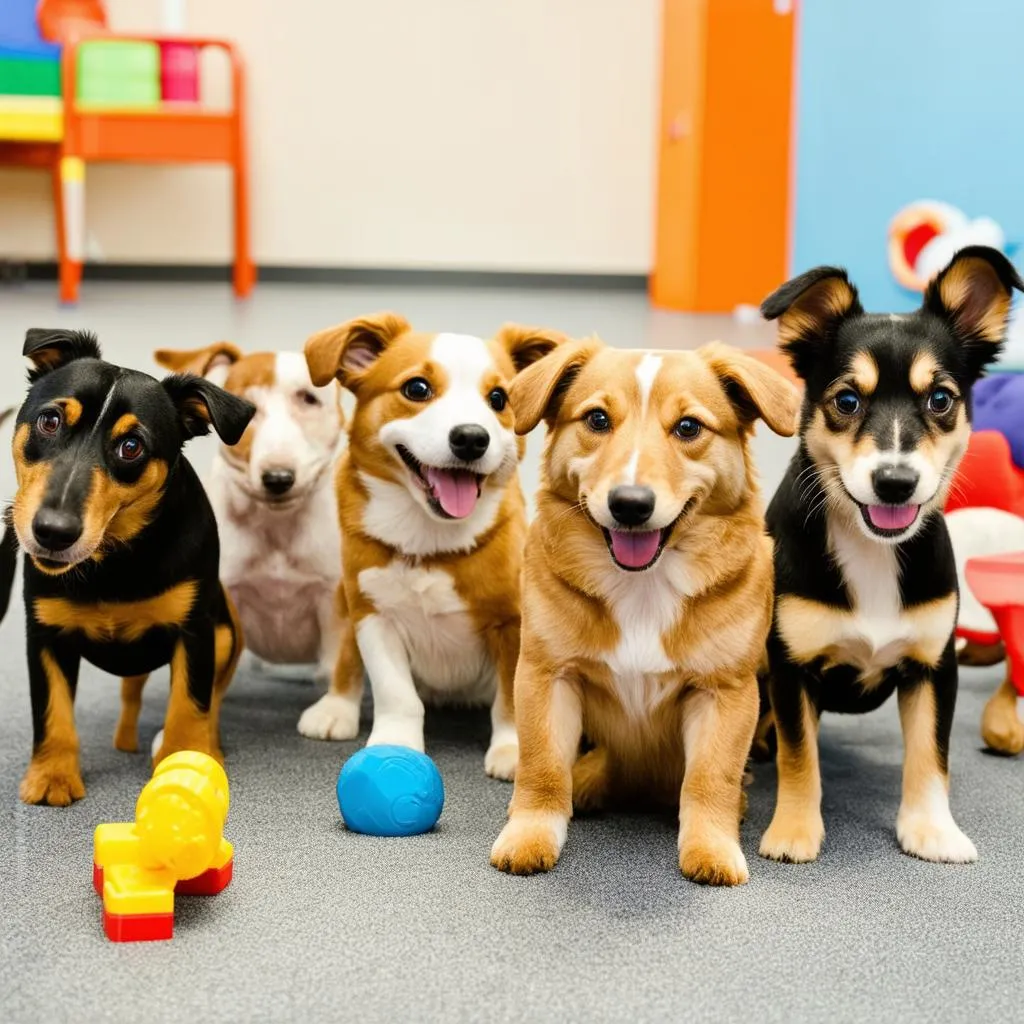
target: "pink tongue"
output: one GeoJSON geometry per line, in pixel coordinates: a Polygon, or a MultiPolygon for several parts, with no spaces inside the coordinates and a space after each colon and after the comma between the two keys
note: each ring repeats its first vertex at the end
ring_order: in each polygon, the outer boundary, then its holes
{"type": "Polygon", "coordinates": [[[878,529],[893,530],[905,529],[915,522],[920,507],[916,505],[901,505],[897,506],[881,505],[869,505],[868,510],[868,515],[872,524],[878,529]]]}
{"type": "Polygon", "coordinates": [[[474,510],[478,496],[478,486],[476,474],[462,470],[448,470],[425,466],[424,471],[427,482],[445,513],[454,518],[465,518],[474,510]]]}
{"type": "Polygon", "coordinates": [[[637,532],[629,532],[610,530],[611,548],[614,557],[619,564],[628,568],[644,568],[652,562],[657,553],[661,537],[661,530],[637,532]]]}

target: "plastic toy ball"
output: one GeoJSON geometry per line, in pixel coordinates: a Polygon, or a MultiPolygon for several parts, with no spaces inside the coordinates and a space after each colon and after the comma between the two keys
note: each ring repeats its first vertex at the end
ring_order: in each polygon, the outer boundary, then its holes
{"type": "Polygon", "coordinates": [[[427,755],[403,746],[381,745],[362,749],[348,759],[342,767],[337,784],[337,795],[341,814],[347,827],[352,831],[377,836],[409,836],[426,832],[433,828],[440,816],[444,800],[444,791],[441,776],[435,764],[427,755]]]}

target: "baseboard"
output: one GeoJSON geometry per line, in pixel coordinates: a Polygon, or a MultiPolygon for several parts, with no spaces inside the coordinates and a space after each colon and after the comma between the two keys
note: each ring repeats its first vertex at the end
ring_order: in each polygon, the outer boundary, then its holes
{"type": "MultiPolygon", "coordinates": [[[[313,283],[338,284],[499,288],[535,288],[634,291],[646,291],[648,283],[647,275],[636,274],[536,272],[334,267],[307,267],[267,265],[258,269],[259,282],[313,283]]],[[[222,265],[187,265],[96,263],[85,265],[83,276],[85,280],[156,282],[226,282],[231,280],[231,267],[222,265]]],[[[57,265],[52,262],[30,262],[0,261],[0,279],[57,280],[57,265]]]]}

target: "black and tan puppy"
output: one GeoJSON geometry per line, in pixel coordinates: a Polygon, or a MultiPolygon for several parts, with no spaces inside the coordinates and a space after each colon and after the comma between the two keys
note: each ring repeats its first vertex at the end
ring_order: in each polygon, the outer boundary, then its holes
{"type": "Polygon", "coordinates": [[[781,286],[761,307],[766,318],[779,321],[779,340],[806,386],[799,448],[767,513],[775,545],[776,605],[769,645],[768,689],[777,730],[778,796],[775,814],[759,848],[764,857],[795,862],[815,860],[824,838],[817,736],[821,711],[865,712],[897,693],[905,746],[902,799],[895,829],[903,851],[931,861],[968,862],[978,857],[974,845],[953,820],[948,800],[948,748],[957,689],[954,635],[958,604],[956,567],[941,508],[970,433],[971,388],[1003,344],[1013,289],[1024,287],[1012,265],[995,249],[973,247],[960,251],[928,288],[921,308],[907,316],[865,314],[844,270],[821,266],[781,286]]]}
{"type": "Polygon", "coordinates": [[[28,665],[34,733],[33,756],[19,791],[23,802],[66,805],[84,795],[72,708],[81,658],[122,678],[123,707],[114,742],[119,749],[137,750],[137,718],[142,687],[148,673],[170,662],[171,685],[162,743],[154,760],[184,748],[220,755],[217,721],[220,701],[233,672],[241,644],[237,618],[218,579],[219,547],[215,518],[196,473],[180,453],[187,439],[213,429],[229,444],[238,441],[255,408],[197,376],[173,375],[163,381],[104,362],[94,336],[81,332],[29,330],[23,351],[33,364],[28,395],[17,416],[13,446],[18,486],[3,547],[5,600],[13,577],[12,528],[23,551],[28,665]]]}

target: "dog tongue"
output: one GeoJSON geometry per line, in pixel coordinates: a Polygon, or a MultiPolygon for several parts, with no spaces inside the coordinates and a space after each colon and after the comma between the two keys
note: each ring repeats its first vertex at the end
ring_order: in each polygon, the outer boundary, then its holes
{"type": "Polygon", "coordinates": [[[871,522],[877,529],[892,530],[902,530],[913,524],[918,514],[919,506],[910,504],[897,506],[885,505],[868,505],[868,514],[871,522]]]}
{"type": "Polygon", "coordinates": [[[424,471],[426,480],[443,510],[451,517],[460,519],[466,517],[474,510],[478,496],[478,485],[476,475],[467,471],[442,469],[425,466],[424,471]]]}
{"type": "Polygon", "coordinates": [[[638,532],[609,530],[613,556],[620,565],[629,568],[644,568],[652,562],[658,552],[661,536],[660,530],[638,532]]]}

